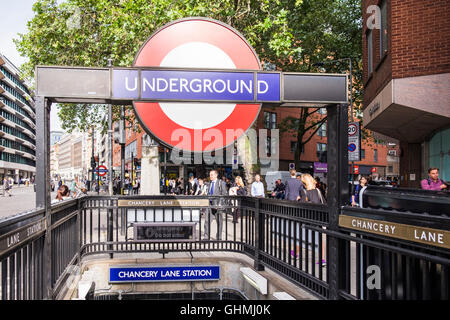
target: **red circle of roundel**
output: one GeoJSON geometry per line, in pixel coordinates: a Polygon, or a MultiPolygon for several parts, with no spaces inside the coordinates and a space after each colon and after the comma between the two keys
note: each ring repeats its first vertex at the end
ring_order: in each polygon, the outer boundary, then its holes
{"type": "MultiPolygon", "coordinates": [[[[164,58],[173,50],[182,45],[190,43],[206,43],[222,50],[232,61],[237,69],[257,70],[261,69],[259,61],[252,48],[240,34],[230,27],[218,21],[199,18],[177,20],[165,26],[150,37],[138,53],[133,66],[143,67],[148,66],[160,66],[164,58]]],[[[260,110],[261,104],[236,104],[233,111],[221,122],[209,128],[197,129],[188,128],[173,121],[164,111],[159,103],[143,102],[133,102],[135,111],[144,128],[152,135],[159,139],[163,144],[183,150],[198,152],[216,150],[228,146],[243,134],[255,122],[260,110]],[[234,130],[235,135],[226,134],[228,130],[234,130]],[[178,128],[185,134],[174,134],[178,128]],[[200,138],[201,144],[197,143],[200,138]],[[220,130],[221,134],[216,135],[220,130]]]]}

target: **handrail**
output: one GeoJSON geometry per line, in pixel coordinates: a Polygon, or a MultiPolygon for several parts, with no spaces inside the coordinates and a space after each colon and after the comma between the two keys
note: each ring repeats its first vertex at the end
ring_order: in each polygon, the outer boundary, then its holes
{"type": "MultiPolygon", "coordinates": [[[[119,252],[202,251],[219,251],[240,252],[253,258],[257,270],[267,267],[321,298],[329,297],[331,279],[328,274],[328,266],[317,266],[316,260],[328,259],[327,243],[335,239],[340,243],[339,247],[350,249],[350,243],[356,244],[356,248],[372,248],[364,254],[372,252],[389,252],[393,258],[400,256],[440,265],[448,272],[450,265],[450,256],[447,250],[419,243],[412,243],[375,234],[366,234],[357,230],[328,229],[329,206],[258,198],[231,196],[222,197],[200,196],[87,196],[51,205],[51,221],[46,221],[44,208],[6,218],[0,221],[0,240],[18,231],[25,232],[23,227],[46,222],[43,229],[34,228],[35,233],[19,242],[6,251],[0,252],[0,260],[2,279],[1,286],[11,285],[3,277],[13,270],[9,277],[25,277],[20,271],[4,267],[15,262],[14,257],[24,256],[17,263],[35,263],[33,281],[42,281],[44,272],[49,272],[44,265],[45,237],[47,232],[51,233],[51,245],[54,252],[50,266],[52,289],[52,297],[60,296],[70,266],[79,263],[87,255],[102,253],[114,254],[119,252]],[[176,210],[181,210],[182,220],[184,211],[190,212],[190,220],[194,211],[208,210],[212,208],[229,209],[224,219],[224,236],[223,240],[199,239],[193,242],[155,243],[132,241],[126,235],[119,235],[123,224],[129,224],[127,215],[140,213],[156,219],[156,210],[165,209],[172,212],[172,220],[176,210]],[[119,200],[165,200],[208,199],[213,201],[219,198],[226,200],[222,206],[216,203],[207,207],[190,206],[177,208],[160,206],[150,207],[117,206],[119,200]],[[307,253],[300,253],[300,260],[290,255],[299,244],[307,253]],[[240,213],[238,223],[232,223],[230,219],[236,215],[238,209],[240,213]]],[[[344,206],[340,209],[342,214],[431,227],[449,230],[450,222],[448,217],[376,209],[356,208],[344,206]]],[[[33,293],[23,294],[9,290],[9,297],[1,290],[0,298],[20,299],[45,297],[44,286],[38,285],[33,293]]],[[[357,300],[361,294],[350,292],[349,288],[338,288],[338,297],[357,300]]],[[[341,251],[338,261],[350,260],[349,251],[341,251]]],[[[345,269],[338,276],[348,279],[355,276],[345,269]]],[[[197,232],[202,232],[204,219],[200,218],[197,232]]],[[[415,267],[407,263],[406,268],[415,267]]]]}

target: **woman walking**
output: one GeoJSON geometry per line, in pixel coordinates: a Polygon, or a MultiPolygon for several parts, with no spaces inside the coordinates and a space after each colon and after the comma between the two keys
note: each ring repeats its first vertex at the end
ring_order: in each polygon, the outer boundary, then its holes
{"type": "MultiPolygon", "coordinates": [[[[303,202],[313,203],[320,204],[327,204],[321,192],[317,187],[317,183],[315,179],[311,175],[307,174],[301,174],[301,180],[304,186],[304,189],[302,189],[302,193],[300,201],[303,202]]],[[[322,251],[322,256],[323,258],[321,262],[322,266],[326,265],[325,254],[325,250],[326,245],[323,240],[321,249],[322,251]]],[[[300,249],[298,245],[296,245],[296,253],[295,258],[299,257],[299,249],[300,249]]],[[[313,231],[306,232],[306,237],[310,238],[309,237],[310,232],[315,232],[313,231]]],[[[308,254],[309,247],[306,247],[306,254],[308,254]]],[[[292,250],[290,255],[294,256],[294,252],[292,250]]],[[[311,244],[313,245],[313,251],[314,249],[315,244],[311,244]]],[[[319,233],[319,237],[323,236],[319,233]]],[[[315,263],[319,265],[319,262],[315,263]]]]}
{"type": "MultiPolygon", "coordinates": [[[[235,179],[235,185],[229,189],[229,195],[243,196],[247,196],[247,191],[243,182],[242,178],[238,175],[235,179]]],[[[233,223],[237,223],[239,219],[240,215],[240,211],[239,207],[234,209],[233,219],[233,223]]]]}

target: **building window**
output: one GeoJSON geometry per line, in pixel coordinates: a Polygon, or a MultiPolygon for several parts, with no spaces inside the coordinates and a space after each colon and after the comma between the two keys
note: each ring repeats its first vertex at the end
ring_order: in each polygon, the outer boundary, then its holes
{"type": "Polygon", "coordinates": [[[361,159],[365,159],[365,149],[361,149],[361,159]]]}
{"type": "Polygon", "coordinates": [[[327,144],[323,143],[317,143],[317,157],[319,162],[327,162],[327,153],[326,148],[327,150],[327,144]]]}
{"type": "Polygon", "coordinates": [[[326,151],[326,149],[327,145],[324,143],[317,143],[317,151],[320,152],[326,151]]]}
{"type": "Polygon", "coordinates": [[[366,35],[367,43],[367,54],[368,60],[367,58],[368,64],[368,76],[370,76],[372,72],[373,68],[373,59],[372,40],[372,30],[368,30],[368,31],[366,35]]]}
{"type": "Polygon", "coordinates": [[[378,150],[376,149],[374,149],[374,162],[378,162],[378,150]]]}
{"type": "Polygon", "coordinates": [[[388,173],[393,173],[393,166],[388,166],[388,173]]]}
{"type": "Polygon", "coordinates": [[[264,112],[264,128],[267,129],[275,129],[276,127],[276,113],[268,112],[264,112]]]}
{"type": "MultiPolygon", "coordinates": [[[[290,144],[291,152],[291,153],[295,153],[297,146],[297,141],[291,141],[291,146],[290,144]]],[[[304,153],[304,145],[302,145],[301,149],[301,153],[304,153]]]]}
{"type": "Polygon", "coordinates": [[[380,40],[380,57],[384,57],[383,56],[388,49],[387,24],[387,8],[386,1],[383,1],[381,5],[381,19],[380,40]]]}
{"type": "Polygon", "coordinates": [[[318,135],[322,137],[326,137],[326,123],[323,123],[320,127],[317,132],[317,136],[318,135]]]}

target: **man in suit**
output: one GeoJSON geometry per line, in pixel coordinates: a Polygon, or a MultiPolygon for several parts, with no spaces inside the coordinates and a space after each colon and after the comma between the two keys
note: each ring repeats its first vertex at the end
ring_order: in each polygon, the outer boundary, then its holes
{"type": "MultiPolygon", "coordinates": [[[[209,240],[210,236],[210,231],[211,215],[214,215],[217,225],[217,240],[221,240],[223,223],[223,209],[215,208],[209,208],[206,214],[204,228],[204,240],[209,240]]],[[[216,170],[210,170],[210,182],[208,186],[208,195],[215,196],[227,196],[228,194],[225,182],[217,178],[218,174],[216,170]]],[[[210,205],[219,206],[224,206],[225,199],[222,198],[218,199],[210,199],[210,205]]]]}
{"type": "Polygon", "coordinates": [[[296,179],[296,170],[291,168],[290,173],[291,177],[287,179],[286,183],[285,184],[285,199],[287,200],[296,201],[300,200],[301,196],[301,190],[303,189],[303,185],[302,182],[298,179],[296,179]]]}

